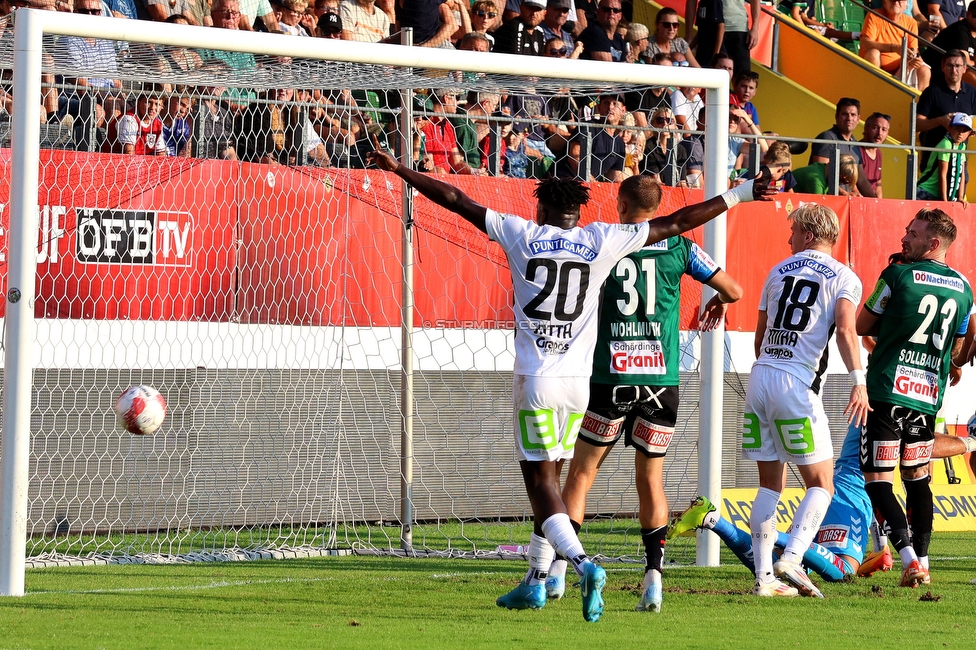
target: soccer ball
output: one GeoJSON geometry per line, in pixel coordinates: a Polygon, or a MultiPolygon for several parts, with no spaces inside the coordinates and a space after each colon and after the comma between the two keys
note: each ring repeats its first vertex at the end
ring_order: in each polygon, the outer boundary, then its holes
{"type": "Polygon", "coordinates": [[[128,388],[120,395],[115,405],[115,409],[119,424],[130,433],[141,435],[153,434],[162,424],[166,414],[166,403],[164,398],[155,388],[145,385],[139,385],[128,388]]]}

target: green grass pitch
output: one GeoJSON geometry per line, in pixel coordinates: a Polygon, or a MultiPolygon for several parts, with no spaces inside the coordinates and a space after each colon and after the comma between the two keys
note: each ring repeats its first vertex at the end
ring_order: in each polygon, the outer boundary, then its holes
{"type": "Polygon", "coordinates": [[[542,611],[509,611],[494,606],[495,598],[510,589],[524,575],[525,563],[509,561],[346,556],[296,560],[154,566],[139,565],[56,568],[27,571],[27,596],[0,599],[0,648],[492,648],[775,648],[877,648],[883,646],[921,648],[974,648],[976,556],[973,533],[936,533],[932,546],[932,586],[913,590],[899,588],[897,571],[845,584],[821,584],[826,599],[767,600],[751,596],[752,576],[728,556],[722,568],[667,568],[662,614],[635,613],[642,571],[638,565],[609,562],[604,619],[593,625],[582,620],[578,590],[568,590],[565,599],[549,603],[542,611]]]}

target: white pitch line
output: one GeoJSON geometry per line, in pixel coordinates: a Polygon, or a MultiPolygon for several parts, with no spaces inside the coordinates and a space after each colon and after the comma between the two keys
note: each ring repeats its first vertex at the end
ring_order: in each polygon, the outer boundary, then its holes
{"type": "Polygon", "coordinates": [[[267,584],[308,583],[332,581],[336,578],[310,578],[304,579],[284,578],[286,579],[264,580],[223,581],[213,582],[203,585],[123,588],[115,589],[73,590],[57,591],[53,590],[29,591],[25,596],[43,595],[98,594],[129,593],[163,591],[189,591],[241,586],[267,584]]]}

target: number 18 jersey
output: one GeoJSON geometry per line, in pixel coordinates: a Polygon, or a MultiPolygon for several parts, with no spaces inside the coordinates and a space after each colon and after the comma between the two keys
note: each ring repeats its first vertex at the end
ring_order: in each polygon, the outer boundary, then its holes
{"type": "Polygon", "coordinates": [[[597,314],[602,286],[617,261],[643,247],[648,235],[648,224],[626,225],[599,223],[567,230],[552,226],[542,226],[522,218],[486,210],[486,229],[490,238],[501,245],[509,261],[515,299],[515,373],[521,375],[559,377],[590,377],[593,353],[597,332],[597,314]]]}
{"type": "Polygon", "coordinates": [[[857,306],[860,302],[862,290],[861,282],[849,268],[825,253],[807,249],[796,254],[774,267],[767,277],[760,300],[759,309],[767,313],[766,329],[756,364],[776,367],[797,377],[818,394],[820,382],[827,365],[827,346],[835,325],[834,315],[837,301],[844,298],[857,306]]]}

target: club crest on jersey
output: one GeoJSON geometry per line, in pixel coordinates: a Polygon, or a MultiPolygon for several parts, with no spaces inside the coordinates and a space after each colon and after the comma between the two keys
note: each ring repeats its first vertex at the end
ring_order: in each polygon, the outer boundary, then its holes
{"type": "Polygon", "coordinates": [[[557,238],[555,239],[548,239],[536,240],[529,243],[529,250],[532,255],[537,255],[541,253],[551,253],[563,251],[576,255],[585,260],[591,262],[596,259],[597,253],[591,248],[580,243],[571,241],[563,238],[557,238]]]}
{"type": "Polygon", "coordinates": [[[782,275],[793,272],[805,267],[810,269],[826,278],[833,278],[836,274],[830,267],[816,260],[807,258],[794,260],[778,268],[778,273],[782,275]]]}
{"type": "Polygon", "coordinates": [[[947,288],[962,293],[965,291],[965,284],[961,279],[943,276],[936,274],[920,270],[915,270],[912,274],[913,280],[915,284],[920,284],[947,288]]]}
{"type": "Polygon", "coordinates": [[[662,343],[658,341],[610,341],[610,373],[618,374],[664,375],[668,372],[662,343]]]}
{"type": "Polygon", "coordinates": [[[935,374],[919,369],[901,365],[897,365],[895,372],[892,393],[932,405],[937,405],[939,397],[939,385],[938,378],[935,374]]]}
{"type": "Polygon", "coordinates": [[[846,526],[830,525],[828,526],[822,526],[817,533],[816,542],[821,545],[843,546],[846,545],[850,529],[846,526]]]}

